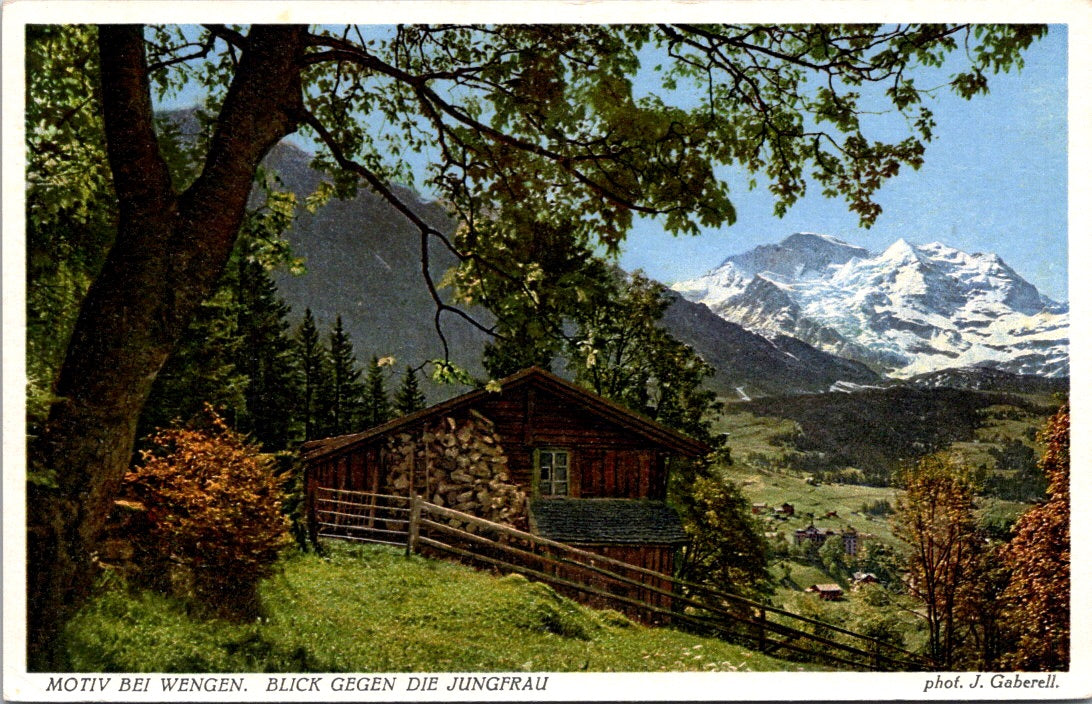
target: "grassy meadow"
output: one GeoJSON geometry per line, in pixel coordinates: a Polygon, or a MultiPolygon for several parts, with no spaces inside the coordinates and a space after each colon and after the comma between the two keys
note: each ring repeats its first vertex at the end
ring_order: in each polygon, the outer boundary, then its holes
{"type": "Polygon", "coordinates": [[[183,602],[148,592],[132,592],[119,585],[102,591],[73,621],[65,634],[72,671],[189,672],[349,672],[620,671],[783,671],[815,668],[762,655],[737,645],[667,629],[642,627],[611,611],[595,611],[560,596],[550,588],[516,576],[498,577],[459,565],[412,556],[384,547],[329,544],[328,555],[297,554],[283,560],[278,573],[261,586],[262,617],[254,623],[234,623],[190,614],[183,602]]]}

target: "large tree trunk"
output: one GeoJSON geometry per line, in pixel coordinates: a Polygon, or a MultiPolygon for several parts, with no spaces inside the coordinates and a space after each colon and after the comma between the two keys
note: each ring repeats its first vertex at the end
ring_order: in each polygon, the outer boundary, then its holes
{"type": "Polygon", "coordinates": [[[132,454],[137,420],[155,377],[199,305],[212,291],[235,242],[257,166],[270,148],[296,128],[302,107],[301,70],[306,31],[294,26],[253,28],[232,82],[200,177],[183,195],[175,194],[154,133],[142,27],[129,25],[100,28],[100,47],[106,144],[120,208],[116,242],[83,304],[54,392],[58,398],[41,436],[30,449],[29,460],[33,469],[56,472],[56,487],[28,486],[27,602],[28,622],[28,667],[36,671],[61,668],[56,646],[61,627],[87,594],[93,576],[92,553],[132,454]]]}

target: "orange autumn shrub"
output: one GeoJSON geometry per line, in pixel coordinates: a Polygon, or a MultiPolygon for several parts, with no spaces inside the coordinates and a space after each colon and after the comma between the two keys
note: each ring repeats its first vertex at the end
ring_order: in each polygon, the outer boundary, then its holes
{"type": "Polygon", "coordinates": [[[1024,513],[1013,528],[1014,537],[1002,550],[1002,557],[1011,571],[1011,579],[1003,594],[1005,622],[1014,640],[1015,650],[1006,655],[1003,665],[1011,669],[1027,671],[1065,671],[1070,667],[1071,554],[1070,457],[1070,410],[1067,402],[1049,421],[1039,438],[1046,446],[1039,463],[1048,480],[1047,499],[1024,513]]]}
{"type": "Polygon", "coordinates": [[[132,537],[139,563],[146,581],[161,588],[179,590],[179,582],[211,611],[224,615],[252,615],[256,607],[257,582],[272,573],[272,568],[282,549],[290,542],[288,518],[282,513],[282,480],[274,474],[274,460],[261,454],[258,447],[233,430],[212,409],[206,409],[209,427],[160,429],[151,440],[152,449],[141,451],[141,464],[126,475],[126,494],[146,506],[144,529],[132,537]]]}

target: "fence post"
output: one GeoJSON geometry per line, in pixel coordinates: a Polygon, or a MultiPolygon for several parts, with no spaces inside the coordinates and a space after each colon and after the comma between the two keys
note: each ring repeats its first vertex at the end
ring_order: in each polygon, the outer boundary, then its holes
{"type": "Polygon", "coordinates": [[[422,499],[420,495],[412,495],[411,500],[406,550],[406,554],[407,558],[415,549],[419,533],[419,528],[422,499]]]}
{"type": "Polygon", "coordinates": [[[763,653],[767,653],[766,628],[766,611],[764,608],[760,608],[758,613],[759,629],[759,651],[763,653]]]}

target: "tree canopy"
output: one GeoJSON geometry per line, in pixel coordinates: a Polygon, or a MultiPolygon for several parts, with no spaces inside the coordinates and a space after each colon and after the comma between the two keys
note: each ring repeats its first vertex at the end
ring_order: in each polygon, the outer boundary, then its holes
{"type": "Polygon", "coordinates": [[[868,226],[880,212],[872,196],[904,166],[919,167],[934,123],[912,74],[916,66],[935,67],[956,51],[968,57],[948,85],[965,98],[988,90],[988,74],[1021,65],[1020,52],[1045,31],[1041,26],[899,25],[649,25],[402,25],[382,28],[274,26],[141,27],[137,25],[32,29],[28,34],[28,63],[42,62],[27,86],[28,209],[32,248],[47,252],[71,244],[81,265],[71,307],[79,303],[56,375],[49,414],[29,454],[32,471],[55,479],[28,487],[28,593],[30,666],[49,667],[52,636],[90,585],[89,555],[132,453],[136,422],[158,372],[201,306],[212,294],[235,246],[259,165],[272,146],[301,127],[322,147],[316,161],[337,176],[331,191],[343,196],[362,184],[384,197],[420,229],[422,276],[437,305],[437,330],[444,314],[467,315],[443,301],[430,274],[430,245],[515,277],[490,256],[481,223],[503,226],[530,221],[574,228],[573,241],[614,252],[636,215],[658,216],[669,234],[735,221],[729,190],[747,185],[726,181],[722,165],[764,179],[782,213],[814,182],[827,196],[843,198],[868,226]],[[207,93],[201,112],[209,134],[192,145],[193,170],[179,171],[153,111],[152,90],[164,95],[196,83],[207,93]],[[458,245],[396,197],[392,184],[409,179],[407,154],[424,150],[435,156],[425,182],[467,232],[458,245]],[[867,134],[863,112],[884,108],[905,113],[908,133],[892,138],[867,134]],[[635,76],[648,69],[662,85],[649,95],[636,90],[635,76]],[[106,198],[107,206],[88,219],[80,208],[106,198]],[[69,238],[71,222],[83,229],[69,238]]]}

